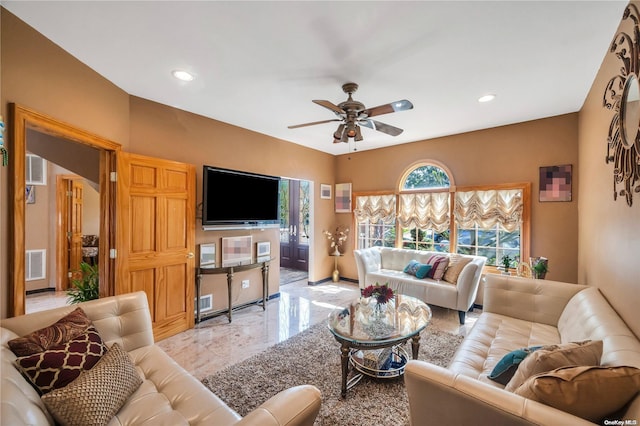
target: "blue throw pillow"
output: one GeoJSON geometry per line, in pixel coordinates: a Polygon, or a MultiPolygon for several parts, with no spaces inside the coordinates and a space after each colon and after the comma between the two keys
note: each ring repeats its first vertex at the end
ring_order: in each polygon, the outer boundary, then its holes
{"type": "Polygon", "coordinates": [[[521,348],[508,353],[497,363],[488,378],[506,386],[506,385],[514,375],[519,365],[529,354],[542,347],[543,346],[534,346],[527,348],[521,348]]]}
{"type": "Polygon", "coordinates": [[[426,277],[432,266],[427,264],[423,264],[415,260],[411,260],[404,269],[403,272],[413,275],[420,279],[422,279],[426,277]]]}

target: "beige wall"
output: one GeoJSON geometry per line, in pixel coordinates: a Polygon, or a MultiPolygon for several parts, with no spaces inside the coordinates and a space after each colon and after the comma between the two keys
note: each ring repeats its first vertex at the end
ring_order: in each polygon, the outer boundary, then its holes
{"type": "MultiPolygon", "coordinates": [[[[613,198],[613,165],[605,163],[608,131],[614,112],[603,107],[602,102],[606,85],[610,79],[619,73],[621,62],[612,55],[607,53],[579,116],[579,161],[581,165],[580,178],[581,182],[579,208],[580,212],[579,235],[579,279],[586,284],[599,287],[605,296],[618,311],[636,335],[640,336],[640,246],[640,193],[636,192],[633,199],[633,204],[630,208],[622,196],[615,202],[613,198]]],[[[631,35],[630,27],[626,25],[620,29],[631,35]]],[[[640,2],[634,2],[639,8],[640,2]]]]}
{"type": "MultiPolygon", "coordinates": [[[[456,185],[461,186],[524,182],[532,182],[531,225],[531,255],[549,257],[550,272],[546,275],[549,279],[571,282],[577,282],[577,235],[578,211],[577,206],[578,168],[577,129],[578,117],[576,113],[479,131],[385,148],[342,155],[338,157],[336,182],[352,182],[353,191],[397,190],[401,176],[409,167],[418,161],[435,160],[445,165],[451,172],[456,185]],[[538,202],[539,166],[573,164],[573,198],[571,202],[538,202]]],[[[351,253],[342,262],[344,276],[355,278],[357,274],[351,253]]],[[[351,219],[350,215],[337,215],[342,224],[348,225],[351,219]]],[[[349,243],[353,246],[355,236],[352,232],[349,243]]]]}
{"type": "MultiPolygon", "coordinates": [[[[9,127],[8,103],[15,103],[28,107],[120,143],[126,149],[129,143],[129,95],[124,92],[70,55],[4,9],[0,7],[0,62],[1,66],[0,99],[1,113],[9,127]]],[[[8,198],[8,167],[0,167],[0,252],[0,317],[6,317],[8,307],[7,296],[8,267],[6,257],[8,246],[8,225],[9,213],[7,209],[8,198]]],[[[5,135],[9,138],[9,132],[5,135]]]]}
{"type": "MultiPolygon", "coordinates": [[[[317,255],[310,260],[310,281],[317,281],[329,277],[333,268],[331,259],[325,256],[323,229],[329,229],[333,223],[333,205],[319,198],[319,183],[333,183],[335,158],[331,155],[277,139],[140,98],[132,96],[130,105],[131,117],[130,151],[142,155],[155,156],[196,165],[196,196],[198,206],[202,200],[202,166],[207,165],[312,181],[314,190],[314,222],[311,252],[317,255]]],[[[196,222],[196,244],[216,242],[217,246],[217,256],[220,263],[221,238],[229,236],[252,235],[255,251],[255,243],[261,241],[271,241],[272,253],[278,256],[279,234],[277,230],[227,231],[202,231],[200,218],[202,209],[198,208],[198,218],[196,222]]],[[[260,295],[261,274],[259,269],[237,275],[234,287],[234,304],[245,302],[260,295]],[[240,279],[250,279],[251,283],[249,290],[241,290],[240,279]]],[[[226,276],[207,276],[202,279],[202,294],[213,293],[214,309],[226,308],[226,276]]],[[[279,272],[277,262],[270,269],[270,293],[278,292],[279,272]]]]}

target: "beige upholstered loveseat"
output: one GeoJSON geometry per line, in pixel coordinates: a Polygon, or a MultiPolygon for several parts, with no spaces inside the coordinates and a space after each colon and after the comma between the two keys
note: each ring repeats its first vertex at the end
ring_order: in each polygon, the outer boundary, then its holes
{"type": "Polygon", "coordinates": [[[426,303],[458,311],[461,325],[465,323],[465,314],[472,306],[475,300],[486,259],[482,256],[452,255],[468,261],[461,270],[453,282],[428,278],[418,278],[402,271],[412,259],[425,265],[433,255],[452,257],[449,253],[436,252],[384,247],[373,247],[354,251],[354,255],[358,273],[359,285],[361,289],[376,283],[383,284],[387,283],[394,291],[420,299],[426,303]]]}
{"type": "MultiPolygon", "coordinates": [[[[424,424],[425,418],[431,424],[552,425],[576,425],[593,423],[572,414],[505,390],[505,386],[487,378],[503,355],[518,348],[590,340],[603,340],[601,366],[629,366],[640,368],[640,342],[602,295],[597,288],[559,282],[493,275],[486,276],[483,311],[456,353],[448,368],[443,368],[421,361],[409,361],[405,371],[405,382],[409,398],[412,425],[424,424]]],[[[640,395],[636,394],[629,404],[610,416],[606,425],[636,424],[640,419],[640,395]]],[[[574,400],[571,404],[592,404],[599,401],[574,400]]],[[[590,389],[600,385],[586,381],[590,389]]]]}
{"type": "Polygon", "coordinates": [[[108,347],[117,342],[128,353],[143,382],[112,419],[109,425],[312,425],[320,407],[320,394],[317,388],[308,385],[291,388],[274,396],[244,418],[240,416],[176,363],[154,343],[148,303],[145,292],[137,292],[88,302],[80,304],[3,320],[0,324],[1,356],[1,389],[0,424],[9,426],[28,425],[53,425],[54,421],[37,392],[20,373],[15,364],[16,357],[7,345],[8,341],[48,326],[72,311],[80,305],[108,347]]]}

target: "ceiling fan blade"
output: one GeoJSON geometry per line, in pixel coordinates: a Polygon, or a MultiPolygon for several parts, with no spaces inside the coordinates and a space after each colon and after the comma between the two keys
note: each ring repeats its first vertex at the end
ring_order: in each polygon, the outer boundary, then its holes
{"type": "Polygon", "coordinates": [[[413,105],[410,101],[406,100],[401,100],[387,104],[382,105],[364,110],[363,113],[367,115],[367,117],[371,117],[384,114],[412,109],[413,105]]]}
{"type": "Polygon", "coordinates": [[[392,136],[396,136],[400,135],[404,130],[375,120],[365,119],[367,120],[359,120],[359,124],[372,129],[388,134],[392,136]]]}
{"type": "Polygon", "coordinates": [[[345,114],[345,111],[341,108],[329,101],[325,100],[315,100],[311,101],[330,110],[337,114],[341,115],[345,114]]]}
{"type": "Polygon", "coordinates": [[[330,120],[325,120],[307,123],[289,126],[288,127],[289,129],[293,129],[303,127],[326,123],[330,122],[341,121],[340,119],[328,119],[330,120]]]}

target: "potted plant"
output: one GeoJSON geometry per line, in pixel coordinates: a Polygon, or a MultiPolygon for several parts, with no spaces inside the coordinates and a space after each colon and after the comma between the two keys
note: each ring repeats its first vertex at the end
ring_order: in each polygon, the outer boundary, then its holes
{"type": "Polygon", "coordinates": [[[82,275],[82,279],[72,279],[72,285],[66,292],[69,299],[69,304],[76,304],[82,302],[99,298],[99,282],[98,267],[97,265],[93,266],[85,262],[80,262],[80,268],[82,275]]]}
{"type": "Polygon", "coordinates": [[[504,276],[505,275],[510,275],[509,270],[514,259],[512,258],[508,255],[504,255],[501,260],[502,267],[504,276]]]}
{"type": "Polygon", "coordinates": [[[539,279],[544,279],[548,270],[548,259],[541,257],[536,258],[531,258],[531,268],[533,272],[534,278],[539,279]]]}

